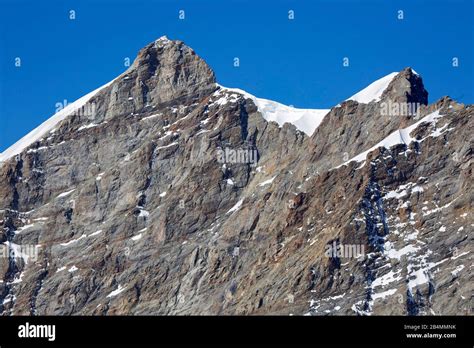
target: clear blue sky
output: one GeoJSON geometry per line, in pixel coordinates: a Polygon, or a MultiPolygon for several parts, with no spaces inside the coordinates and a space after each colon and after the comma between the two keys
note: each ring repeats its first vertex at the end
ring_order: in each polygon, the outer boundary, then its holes
{"type": "Polygon", "coordinates": [[[141,47],[163,35],[186,42],[214,69],[219,83],[229,87],[239,87],[257,96],[304,108],[328,108],[347,98],[374,80],[410,65],[423,77],[431,103],[445,94],[465,103],[473,103],[473,0],[422,1],[418,0],[288,0],[284,1],[230,0],[146,0],[0,0],[0,152],[55,113],[56,103],[66,100],[70,102],[109,81],[125,70],[124,59],[129,56],[132,61],[141,47]],[[344,56],[350,58],[350,66],[345,68],[341,63],[344,56]],[[233,67],[233,57],[240,57],[240,68],[233,67]],[[69,20],[70,9],[76,10],[76,20],[69,20]],[[452,57],[459,57],[459,67],[453,68],[452,57]],[[404,20],[397,19],[397,10],[404,10],[404,20]],[[179,9],[185,10],[185,20],[178,19],[179,9]],[[295,20],[288,20],[288,10],[294,10],[295,20]],[[15,57],[21,57],[21,68],[15,67],[15,57]]]}

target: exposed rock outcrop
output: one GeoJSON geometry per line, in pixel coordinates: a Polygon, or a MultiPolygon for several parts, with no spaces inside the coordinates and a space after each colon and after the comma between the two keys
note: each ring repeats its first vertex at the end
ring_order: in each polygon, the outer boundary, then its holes
{"type": "Polygon", "coordinates": [[[0,258],[0,312],[4,314],[95,314],[281,314],[350,315],[383,314],[419,315],[471,313],[472,277],[472,160],[473,108],[445,98],[429,106],[421,77],[408,68],[396,75],[378,100],[366,104],[348,100],[331,109],[310,138],[293,125],[267,122],[251,98],[241,93],[218,86],[210,67],[182,42],[161,38],[142,49],[130,69],[95,94],[87,103],[94,113],[75,112],[16,155],[0,163],[0,241],[7,256],[0,258]],[[420,103],[415,115],[380,114],[382,103],[389,101],[396,103],[420,103]]]}

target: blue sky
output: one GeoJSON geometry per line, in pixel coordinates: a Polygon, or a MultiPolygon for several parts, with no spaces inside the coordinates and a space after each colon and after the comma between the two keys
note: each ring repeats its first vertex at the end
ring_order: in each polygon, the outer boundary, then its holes
{"type": "Polygon", "coordinates": [[[465,103],[473,103],[473,0],[422,1],[418,0],[280,0],[268,1],[246,0],[177,0],[173,1],[159,0],[0,0],[0,152],[6,148],[52,115],[58,102],[74,100],[111,80],[126,69],[124,59],[128,56],[132,61],[141,47],[163,35],[184,41],[206,60],[215,72],[219,83],[225,86],[241,88],[257,96],[304,108],[328,108],[347,98],[373,81],[391,72],[411,66],[422,75],[431,103],[446,95],[465,103]],[[69,10],[76,11],[76,20],[69,20],[69,10]],[[185,10],[185,20],[178,19],[179,10],[185,10]],[[288,10],[294,10],[295,19],[288,20],[288,10]],[[459,67],[452,67],[453,57],[459,58],[459,67]],[[21,67],[15,67],[15,57],[21,57],[21,67]],[[349,57],[349,67],[343,67],[343,57],[349,57]],[[404,20],[397,19],[398,9],[403,11],[404,20]],[[234,57],[240,58],[240,67],[234,67],[234,57]]]}

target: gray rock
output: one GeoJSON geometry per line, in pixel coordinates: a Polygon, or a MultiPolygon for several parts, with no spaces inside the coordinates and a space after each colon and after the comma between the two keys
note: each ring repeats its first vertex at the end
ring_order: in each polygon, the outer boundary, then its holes
{"type": "Polygon", "coordinates": [[[400,315],[472,314],[472,158],[473,108],[445,98],[429,106],[421,78],[408,68],[395,77],[378,102],[360,104],[350,100],[331,110],[310,138],[288,123],[281,127],[264,119],[250,98],[219,87],[209,66],[183,43],[162,38],[142,49],[130,69],[88,101],[97,111],[92,115],[70,115],[55,130],[0,166],[0,242],[9,250],[22,251],[0,258],[0,311],[4,314],[108,315],[119,314],[144,315],[233,314],[400,315]],[[347,161],[375,145],[395,131],[407,127],[437,109],[444,116],[435,123],[421,124],[410,134],[419,141],[371,151],[365,163],[347,161]],[[416,115],[380,115],[381,104],[388,101],[396,103],[421,103],[416,115]],[[342,255],[336,254],[342,244],[347,246],[342,255]],[[39,251],[29,253],[28,246],[39,251]]]}

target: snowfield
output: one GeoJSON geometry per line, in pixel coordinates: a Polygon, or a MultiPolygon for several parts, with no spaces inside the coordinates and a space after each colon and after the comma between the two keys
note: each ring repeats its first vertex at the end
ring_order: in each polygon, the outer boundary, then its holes
{"type": "Polygon", "coordinates": [[[375,102],[379,101],[384,91],[388,86],[393,79],[399,72],[392,72],[392,73],[381,78],[375,81],[365,88],[351,97],[345,101],[351,100],[355,101],[359,103],[364,103],[366,104],[375,101],[375,102]]]}
{"type": "MultiPolygon", "coordinates": [[[[287,123],[295,124],[295,127],[309,136],[311,136],[322,121],[324,117],[331,109],[300,109],[289,106],[273,101],[257,97],[243,90],[236,88],[229,88],[219,85],[224,91],[237,93],[243,95],[244,97],[252,100],[266,121],[275,121],[280,127],[287,123]]],[[[223,100],[219,100],[219,104],[223,104],[223,100]]]]}
{"type": "MultiPolygon", "coordinates": [[[[259,98],[243,90],[236,88],[229,88],[219,85],[218,86],[226,92],[242,94],[246,98],[251,99],[257,107],[259,111],[266,120],[276,122],[280,127],[287,123],[292,123],[295,127],[309,136],[311,136],[331,109],[300,109],[289,106],[270,100],[259,98]]],[[[352,100],[361,103],[369,103],[373,101],[378,102],[386,89],[398,72],[393,72],[375,81],[345,101],[352,100]]],[[[216,102],[220,105],[224,105],[228,102],[235,102],[235,94],[227,98],[227,96],[222,97],[216,102]]]]}
{"type": "MultiPolygon", "coordinates": [[[[243,90],[235,88],[229,88],[216,84],[221,88],[217,93],[221,93],[221,91],[240,94],[252,100],[265,120],[276,122],[280,127],[287,123],[293,124],[299,130],[310,136],[311,136],[331,109],[301,109],[279,103],[268,99],[258,98],[251,94],[243,90]]],[[[63,120],[85,105],[93,96],[126,73],[124,73],[115,79],[84,96],[55,114],[35,129],[22,138],[13,145],[0,154],[0,163],[20,153],[26,148],[43,137],[48,132],[53,131],[56,126],[63,120]]],[[[356,101],[360,103],[368,103],[372,101],[379,101],[383,92],[398,73],[394,72],[374,82],[348,99],[356,101]]],[[[221,106],[229,102],[236,102],[238,98],[236,94],[231,94],[220,97],[215,103],[221,106]]],[[[79,130],[96,126],[96,124],[89,124],[91,125],[82,126],[79,130]]]]}

